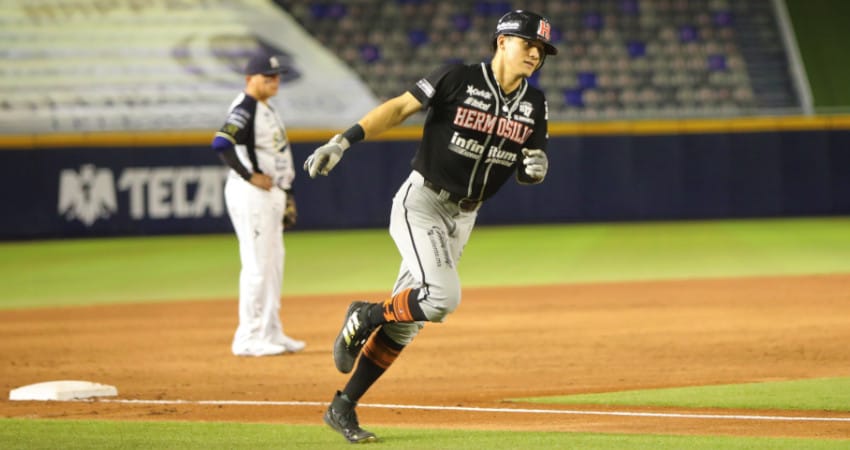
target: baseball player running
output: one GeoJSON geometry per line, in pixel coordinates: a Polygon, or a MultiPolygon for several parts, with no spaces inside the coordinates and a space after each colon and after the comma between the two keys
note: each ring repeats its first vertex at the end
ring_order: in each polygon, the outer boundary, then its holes
{"type": "Polygon", "coordinates": [[[267,100],[277,94],[284,69],[277,57],[260,54],[250,59],[246,67],[246,87],[232,103],[225,123],[215,135],[212,146],[224,163],[231,168],[225,186],[226,206],[238,239],[241,264],[239,295],[239,324],[232,342],[231,351],[238,356],[268,356],[304,350],[305,343],[284,334],[279,314],[284,262],[283,229],[285,224],[294,224],[297,213],[291,189],[295,174],[290,146],[283,123],[267,100]]]}
{"type": "Polygon", "coordinates": [[[457,267],[462,251],[470,236],[481,204],[496,193],[512,174],[522,184],[542,183],[547,171],[547,103],[541,91],[529,85],[526,79],[543,65],[546,55],[556,55],[558,50],[550,43],[550,24],[546,18],[528,11],[512,11],[500,17],[492,41],[494,55],[490,63],[442,67],[416,82],[408,91],[380,105],[368,113],[356,124],[314,151],[306,160],[304,166],[311,178],[329,173],[353,144],[394,127],[421,109],[428,109],[422,140],[412,162],[413,171],[394,196],[390,221],[390,233],[402,256],[400,271],[390,298],[381,303],[355,301],[349,306],[333,349],[334,363],[340,372],[348,374],[361,354],[357,367],[344,388],[336,393],[324,416],[326,423],[352,443],[378,440],[374,434],[360,427],[355,410],[358,401],[391,365],[427,322],[442,322],[461,302],[461,288],[457,267]]]}

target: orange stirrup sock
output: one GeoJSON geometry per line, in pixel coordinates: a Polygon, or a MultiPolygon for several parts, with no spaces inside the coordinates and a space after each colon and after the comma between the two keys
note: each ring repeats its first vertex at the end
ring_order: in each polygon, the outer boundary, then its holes
{"type": "Polygon", "coordinates": [[[406,323],[418,321],[428,321],[418,304],[420,289],[409,288],[386,300],[383,304],[383,319],[387,322],[399,322],[406,323]]]}
{"type": "Polygon", "coordinates": [[[396,359],[399,355],[403,347],[393,342],[379,332],[372,335],[365,345],[362,351],[364,357],[371,361],[381,369],[386,370],[396,359]]]}

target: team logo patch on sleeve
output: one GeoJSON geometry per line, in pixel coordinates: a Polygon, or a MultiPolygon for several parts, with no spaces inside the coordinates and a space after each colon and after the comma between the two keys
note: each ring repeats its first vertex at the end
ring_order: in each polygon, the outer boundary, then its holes
{"type": "Polygon", "coordinates": [[[420,79],[415,85],[427,96],[425,97],[431,98],[435,94],[435,90],[431,83],[426,79],[420,79]]]}
{"type": "Polygon", "coordinates": [[[230,124],[240,129],[246,126],[250,118],[250,113],[245,110],[241,108],[236,108],[232,110],[226,120],[226,124],[230,124]]]}

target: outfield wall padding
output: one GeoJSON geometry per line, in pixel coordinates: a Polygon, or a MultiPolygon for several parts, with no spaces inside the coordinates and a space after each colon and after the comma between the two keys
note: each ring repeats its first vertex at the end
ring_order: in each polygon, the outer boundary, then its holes
{"type": "MultiPolygon", "coordinates": [[[[796,131],[574,136],[552,137],[549,148],[550,172],[543,185],[521,186],[511,181],[480,210],[480,224],[675,220],[840,215],[850,214],[850,130],[800,130],[796,131]]],[[[160,147],[156,146],[97,147],[0,150],[4,214],[0,227],[1,239],[109,236],[227,232],[232,229],[224,205],[222,187],[226,171],[210,148],[202,146],[160,147]]],[[[300,212],[298,230],[387,227],[392,194],[407,175],[417,141],[399,140],[360,143],[349,152],[330,176],[311,180],[300,169],[295,184],[300,212]]],[[[318,142],[294,144],[296,165],[300,165],[318,142]]]]}

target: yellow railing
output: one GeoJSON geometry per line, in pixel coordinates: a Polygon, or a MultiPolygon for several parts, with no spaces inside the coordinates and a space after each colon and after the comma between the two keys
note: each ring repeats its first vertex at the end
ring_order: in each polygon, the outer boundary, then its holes
{"type": "MultiPolygon", "coordinates": [[[[749,132],[828,130],[850,130],[850,114],[829,116],[795,116],[716,119],[659,120],[591,122],[560,122],[550,123],[549,130],[551,137],[590,135],[638,135],[749,132]]],[[[214,130],[131,132],[98,132],[10,135],[0,136],[0,149],[29,149],[82,147],[189,146],[208,145],[213,138],[214,130]]],[[[320,142],[328,139],[339,130],[317,129],[296,129],[287,131],[292,142],[320,142]]],[[[379,136],[376,140],[415,140],[421,136],[422,130],[420,125],[398,127],[379,136]]]]}

